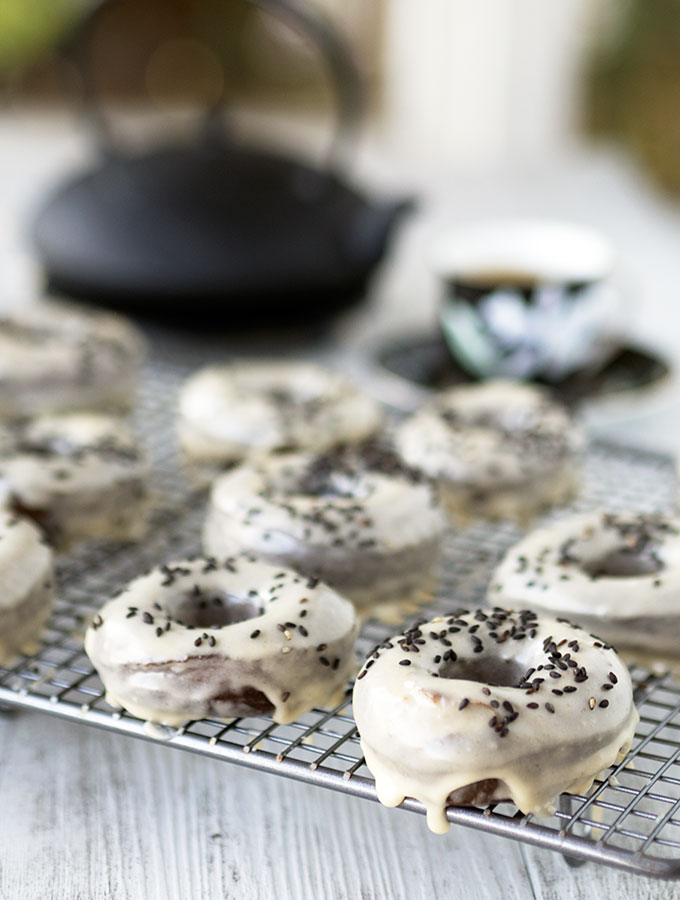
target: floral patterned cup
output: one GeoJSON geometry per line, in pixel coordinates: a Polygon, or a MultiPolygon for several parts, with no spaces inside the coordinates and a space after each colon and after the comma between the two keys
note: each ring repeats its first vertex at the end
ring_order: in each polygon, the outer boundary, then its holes
{"type": "Polygon", "coordinates": [[[615,261],[613,249],[607,240],[591,228],[550,220],[516,220],[483,223],[441,235],[433,250],[433,265],[445,289],[439,314],[444,336],[455,359],[471,374],[478,378],[501,377],[520,379],[540,378],[555,382],[580,369],[602,363],[611,351],[617,314],[620,310],[620,292],[612,280],[615,261]]]}

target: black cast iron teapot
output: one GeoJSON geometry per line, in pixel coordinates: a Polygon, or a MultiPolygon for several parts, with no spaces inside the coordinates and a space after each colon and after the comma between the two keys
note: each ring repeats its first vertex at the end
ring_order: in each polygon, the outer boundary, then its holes
{"type": "Polygon", "coordinates": [[[110,138],[90,77],[89,36],[96,13],[81,27],[73,55],[80,71],[86,111],[103,151],[95,165],[58,188],[39,213],[34,228],[35,244],[51,290],[147,316],[193,321],[257,323],[324,317],[361,299],[370,276],[384,254],[392,229],[411,201],[373,201],[349,185],[344,176],[343,150],[352,138],[360,118],[363,97],[359,76],[339,38],[322,20],[284,0],[252,0],[308,37],[318,46],[332,74],[338,100],[337,127],[327,165],[318,167],[244,143],[233,137],[218,109],[207,110],[202,131],[190,144],[164,146],[137,155],[117,149],[110,138]]]}

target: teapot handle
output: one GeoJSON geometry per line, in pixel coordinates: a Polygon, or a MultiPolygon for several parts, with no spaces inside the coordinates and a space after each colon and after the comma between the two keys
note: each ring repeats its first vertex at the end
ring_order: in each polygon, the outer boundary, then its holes
{"type": "MultiPolygon", "coordinates": [[[[347,44],[324,18],[303,7],[293,0],[247,0],[251,4],[305,37],[317,48],[327,70],[335,97],[336,115],[326,160],[327,170],[339,172],[347,168],[351,148],[355,141],[364,111],[364,101],[362,79],[347,44]]],[[[101,150],[107,157],[120,155],[101,105],[94,81],[91,56],[91,38],[103,10],[110,6],[113,0],[98,0],[95,6],[81,22],[62,49],[64,55],[72,64],[76,73],[81,113],[95,135],[101,150]]],[[[214,125],[221,111],[222,103],[222,98],[205,111],[206,133],[215,135],[214,125]]]]}

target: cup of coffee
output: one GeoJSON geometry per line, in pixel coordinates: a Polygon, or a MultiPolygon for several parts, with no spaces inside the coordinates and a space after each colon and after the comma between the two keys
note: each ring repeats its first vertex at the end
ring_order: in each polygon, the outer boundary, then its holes
{"type": "Polygon", "coordinates": [[[476,378],[504,377],[558,382],[574,372],[602,364],[614,348],[614,336],[620,305],[620,292],[613,280],[616,256],[608,240],[590,227],[552,220],[514,219],[482,223],[442,234],[433,247],[432,264],[443,285],[440,319],[445,339],[456,361],[476,378]]]}

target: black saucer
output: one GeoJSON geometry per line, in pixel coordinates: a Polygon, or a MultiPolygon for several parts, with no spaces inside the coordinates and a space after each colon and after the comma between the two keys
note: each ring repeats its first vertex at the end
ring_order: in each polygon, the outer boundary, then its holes
{"type": "MultiPolygon", "coordinates": [[[[571,408],[587,401],[601,399],[632,390],[654,386],[670,374],[669,364],[646,349],[629,345],[620,345],[614,349],[607,361],[599,368],[591,368],[574,373],[557,383],[536,382],[548,388],[558,400],[571,408]]],[[[458,385],[473,383],[476,379],[457,364],[443,338],[437,335],[421,334],[391,342],[377,352],[378,363],[390,372],[422,387],[437,390],[458,385]]]]}

